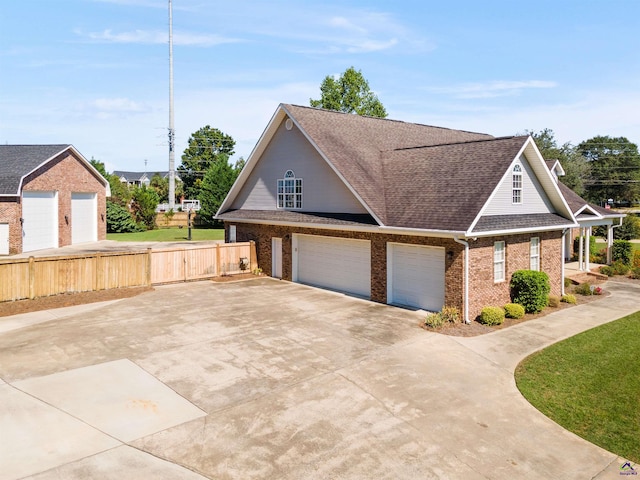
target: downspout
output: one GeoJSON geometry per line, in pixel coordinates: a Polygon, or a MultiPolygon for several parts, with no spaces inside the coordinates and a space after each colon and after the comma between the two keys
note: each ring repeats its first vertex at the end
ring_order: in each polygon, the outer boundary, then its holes
{"type": "Polygon", "coordinates": [[[571,230],[567,228],[563,230],[562,236],[561,259],[562,257],[561,280],[561,295],[563,296],[565,293],[565,288],[564,284],[565,276],[565,271],[566,239],[566,235],[571,230]]]}
{"type": "Polygon", "coordinates": [[[464,305],[464,321],[466,324],[470,324],[469,315],[469,254],[469,242],[462,240],[460,240],[458,236],[454,236],[453,239],[456,242],[463,245],[465,247],[464,254],[464,293],[463,297],[464,305]]]}

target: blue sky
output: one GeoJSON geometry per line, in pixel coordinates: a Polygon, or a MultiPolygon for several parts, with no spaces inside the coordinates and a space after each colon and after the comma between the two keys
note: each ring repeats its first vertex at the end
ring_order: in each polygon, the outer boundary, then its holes
{"type": "MultiPolygon", "coordinates": [[[[626,136],[631,142],[640,143],[640,2],[633,0],[541,0],[534,2],[487,0],[430,1],[284,0],[256,1],[173,0],[175,111],[177,163],[190,134],[206,124],[220,129],[236,139],[236,157],[247,158],[279,103],[309,104],[309,98],[319,98],[319,86],[324,76],[338,74],[352,66],[361,70],[393,119],[488,133],[499,136],[551,128],[560,142],[578,143],[596,135],[626,136]]],[[[104,161],[108,169],[145,171],[168,169],[168,0],[3,0],[0,9],[0,143],[72,143],[84,156],[104,161]]]]}

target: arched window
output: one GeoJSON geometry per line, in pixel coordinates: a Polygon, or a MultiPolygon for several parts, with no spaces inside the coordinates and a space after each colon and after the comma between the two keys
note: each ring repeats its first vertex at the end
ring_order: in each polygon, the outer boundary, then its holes
{"type": "Polygon", "coordinates": [[[277,208],[290,209],[302,209],[302,178],[295,178],[295,173],[291,170],[287,170],[284,175],[284,178],[277,180],[277,208]]]}
{"type": "Polygon", "coordinates": [[[516,163],[512,170],[512,204],[522,204],[522,167],[516,163]]]}

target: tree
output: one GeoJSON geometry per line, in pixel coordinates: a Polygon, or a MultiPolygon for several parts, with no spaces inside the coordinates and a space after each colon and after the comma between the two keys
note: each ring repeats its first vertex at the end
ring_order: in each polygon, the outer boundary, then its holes
{"type": "Polygon", "coordinates": [[[89,161],[89,162],[103,177],[107,178],[108,174],[107,175],[106,169],[104,163],[92,157],[89,161]]]}
{"type": "Polygon", "coordinates": [[[188,142],[188,146],[185,150],[182,156],[182,163],[178,168],[178,173],[183,183],[184,193],[188,199],[194,199],[199,198],[202,180],[205,174],[209,169],[218,159],[224,158],[225,163],[234,153],[235,142],[232,137],[215,128],[206,125],[191,135],[188,142]]]}
{"type": "Polygon", "coordinates": [[[640,198],[640,156],[637,145],[631,142],[625,137],[596,136],[579,144],[577,150],[587,161],[589,168],[589,175],[586,184],[586,198],[595,204],[601,204],[608,199],[612,199],[616,202],[633,202],[640,198]]]}
{"type": "Polygon", "coordinates": [[[310,106],[317,107],[342,112],[375,117],[386,118],[387,113],[384,107],[378,98],[370,89],[368,82],[364,77],[360,71],[356,71],[354,67],[350,67],[341,75],[337,78],[330,76],[326,76],[320,87],[322,97],[318,100],[310,99],[310,106]]]}
{"type": "Polygon", "coordinates": [[[107,233],[120,233],[137,232],[144,230],[140,226],[136,224],[131,214],[127,208],[111,201],[107,200],[106,205],[106,213],[107,233]]]}
{"type": "Polygon", "coordinates": [[[533,138],[540,152],[545,160],[558,160],[562,166],[565,173],[559,180],[579,195],[583,196],[585,192],[584,182],[588,175],[589,168],[586,160],[577,150],[577,149],[568,142],[559,147],[552,129],[545,129],[538,132],[527,131],[533,138]]]}
{"type": "Polygon", "coordinates": [[[155,210],[159,202],[159,198],[156,192],[152,188],[148,188],[144,185],[143,185],[133,190],[131,201],[131,209],[134,218],[137,223],[143,225],[148,231],[156,228],[155,220],[157,214],[155,210]]]}
{"type": "Polygon", "coordinates": [[[213,218],[217,212],[240,172],[242,166],[238,167],[239,161],[235,166],[231,166],[227,158],[221,157],[213,163],[202,180],[200,195],[199,197],[201,208],[198,214],[201,219],[208,225],[216,225],[217,223],[213,218]]]}

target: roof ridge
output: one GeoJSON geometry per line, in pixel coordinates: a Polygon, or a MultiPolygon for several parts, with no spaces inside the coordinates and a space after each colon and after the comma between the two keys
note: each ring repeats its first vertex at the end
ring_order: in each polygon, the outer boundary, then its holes
{"type": "Polygon", "coordinates": [[[457,141],[448,143],[444,143],[432,145],[426,145],[418,146],[404,147],[393,149],[387,151],[399,151],[419,149],[426,148],[431,148],[444,146],[448,146],[468,144],[490,142],[502,140],[508,140],[516,138],[525,138],[528,136],[516,135],[511,136],[507,136],[497,137],[482,139],[477,139],[462,141],[457,141]]]}
{"type": "Polygon", "coordinates": [[[369,119],[379,121],[395,122],[396,123],[408,125],[413,125],[430,128],[455,132],[460,132],[479,135],[485,135],[489,137],[496,138],[487,133],[464,130],[421,123],[404,121],[390,118],[386,118],[350,113],[316,107],[292,104],[282,104],[289,107],[302,108],[312,110],[343,115],[349,116],[354,115],[360,118],[369,119]]]}

